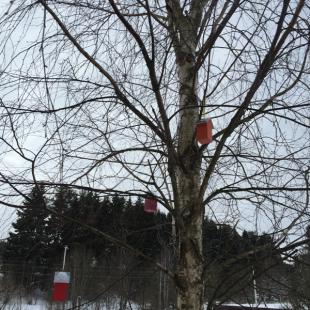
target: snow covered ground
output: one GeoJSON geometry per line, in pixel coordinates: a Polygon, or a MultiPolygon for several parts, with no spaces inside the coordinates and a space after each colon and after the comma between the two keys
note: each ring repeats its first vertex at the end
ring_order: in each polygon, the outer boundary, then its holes
{"type": "MultiPolygon", "coordinates": [[[[28,304],[24,301],[20,302],[16,301],[8,303],[10,304],[4,305],[0,300],[0,309],[3,310],[54,310],[59,309],[54,303],[53,307],[45,301],[41,300],[40,300],[33,304],[28,304]]],[[[108,307],[104,305],[105,304],[100,305],[100,310],[119,310],[119,303],[116,302],[112,304],[110,303],[108,307]]],[[[98,309],[98,304],[88,304],[80,307],[81,310],[89,310],[98,309]]],[[[131,304],[131,307],[128,306],[128,310],[130,309],[135,310],[139,310],[140,308],[136,305],[131,304]]],[[[69,309],[72,307],[69,303],[65,305],[65,309],[69,309]]]]}
{"type": "MultiPolygon", "coordinates": [[[[0,300],[0,309],[3,310],[48,310],[46,309],[53,310],[57,309],[56,305],[52,306],[43,300],[39,300],[35,302],[37,303],[31,305],[24,301],[19,300],[15,300],[4,306],[0,300]]],[[[274,304],[262,304],[255,306],[261,309],[267,308],[270,309],[292,309],[292,307],[288,304],[272,303],[274,304]]],[[[114,303],[109,303],[109,307],[103,304],[100,306],[100,310],[119,310],[119,303],[116,299],[114,303]]],[[[98,309],[98,305],[92,304],[81,306],[81,310],[89,310],[98,309]]],[[[142,308],[137,305],[131,304],[131,307],[128,306],[128,309],[138,310],[142,308]]],[[[239,306],[255,308],[254,304],[243,304],[239,306]]],[[[65,309],[70,309],[71,305],[68,303],[65,307],[65,309]]],[[[236,306],[236,304],[231,304],[225,303],[225,305],[230,306],[236,306]]]]}
{"type": "MultiPolygon", "coordinates": [[[[265,304],[261,303],[263,304],[240,304],[239,306],[250,308],[253,309],[251,308],[268,309],[292,309],[291,305],[287,303],[271,303],[265,304]]],[[[222,305],[231,306],[235,306],[239,304],[230,304],[226,303],[222,305]]]]}
{"type": "Polygon", "coordinates": [[[2,302],[0,302],[0,309],[9,310],[44,310],[48,309],[48,305],[45,302],[41,301],[40,301],[33,305],[28,304],[24,302],[23,302],[13,301],[15,302],[11,302],[5,305],[2,304],[2,302]]]}

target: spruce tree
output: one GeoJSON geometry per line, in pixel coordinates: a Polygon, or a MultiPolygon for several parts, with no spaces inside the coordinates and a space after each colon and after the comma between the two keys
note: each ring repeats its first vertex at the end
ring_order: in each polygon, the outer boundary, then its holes
{"type": "Polygon", "coordinates": [[[9,270],[15,274],[18,281],[22,280],[24,285],[29,285],[29,281],[33,281],[32,276],[33,272],[40,273],[44,272],[43,268],[47,265],[48,258],[46,254],[47,244],[46,226],[47,222],[47,214],[44,199],[44,190],[43,186],[35,186],[31,192],[28,199],[23,202],[23,208],[17,211],[17,220],[12,224],[14,231],[9,234],[3,256],[4,263],[9,266],[9,270]]]}
{"type": "MultiPolygon", "coordinates": [[[[310,309],[310,243],[308,243],[301,252],[300,254],[294,256],[294,264],[292,267],[292,271],[290,275],[290,287],[289,291],[290,301],[293,306],[296,310],[310,309]]],[[[306,238],[310,238],[310,226],[307,226],[305,236],[306,238]]]]}
{"type": "Polygon", "coordinates": [[[64,218],[64,215],[71,216],[79,211],[78,206],[78,201],[77,194],[73,190],[66,188],[60,187],[57,191],[53,200],[50,204],[50,208],[52,211],[48,218],[47,225],[48,247],[48,255],[50,258],[50,264],[55,266],[59,266],[62,258],[64,245],[67,245],[72,234],[71,230],[72,223],[68,221],[64,218]]]}

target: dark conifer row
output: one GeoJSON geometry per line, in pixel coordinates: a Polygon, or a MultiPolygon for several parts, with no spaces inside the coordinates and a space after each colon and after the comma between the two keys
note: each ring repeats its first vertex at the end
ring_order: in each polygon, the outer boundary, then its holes
{"type": "MultiPolygon", "coordinates": [[[[60,189],[52,196],[45,193],[43,187],[33,187],[28,199],[24,201],[23,208],[18,211],[17,219],[13,225],[14,231],[10,233],[6,242],[2,245],[3,259],[6,274],[10,274],[14,281],[27,287],[34,285],[48,291],[51,284],[53,272],[61,268],[64,245],[69,247],[66,268],[76,277],[72,293],[92,296],[94,292],[100,292],[100,287],[106,286],[135,265],[134,276],[127,281],[127,285],[132,291],[130,296],[137,299],[140,291],[147,283],[150,289],[162,278],[154,265],[134,255],[129,251],[114,244],[89,230],[78,222],[86,224],[122,241],[147,255],[173,271],[175,263],[174,256],[178,242],[173,235],[171,216],[162,213],[152,214],[144,212],[142,199],[132,201],[119,196],[101,198],[94,192],[78,192],[65,188],[60,189]],[[95,287],[90,288],[91,279],[97,279],[95,287]],[[83,287],[78,279],[83,279],[83,287]],[[34,274],[41,275],[37,278],[34,274]]],[[[228,225],[219,225],[205,218],[203,230],[206,286],[206,298],[218,300],[248,296],[249,300],[253,298],[253,273],[266,298],[271,298],[276,291],[279,295],[282,288],[269,280],[276,273],[286,275],[288,267],[283,263],[280,255],[274,255],[275,243],[270,235],[259,235],[245,230],[241,236],[236,230],[228,225]]],[[[165,289],[174,290],[171,280],[165,289]]],[[[145,291],[143,299],[148,295],[145,291]]],[[[117,294],[121,293],[118,286],[117,294]]]]}

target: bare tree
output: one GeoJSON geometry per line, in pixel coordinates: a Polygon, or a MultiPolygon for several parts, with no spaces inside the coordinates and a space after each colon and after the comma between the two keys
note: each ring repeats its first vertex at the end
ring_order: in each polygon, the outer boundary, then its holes
{"type": "MultiPolygon", "coordinates": [[[[269,220],[279,237],[279,248],[308,215],[307,203],[309,151],[309,4],[305,0],[263,1],[233,0],[138,0],[134,1],[16,0],[2,4],[2,14],[0,22],[1,70],[0,92],[1,100],[1,185],[2,205],[14,206],[14,197],[24,193],[27,185],[39,182],[51,187],[61,185],[129,196],[145,196],[151,191],[160,203],[174,217],[177,239],[177,267],[171,273],[178,292],[177,309],[203,309],[204,263],[202,253],[202,221],[206,213],[220,216],[219,221],[229,220],[235,225],[239,219],[257,220],[255,228],[259,229],[259,219],[269,220]],[[212,117],[214,126],[213,143],[200,146],[195,137],[197,123],[206,117],[212,117]]],[[[285,245],[286,251],[295,248],[285,245]]]]}

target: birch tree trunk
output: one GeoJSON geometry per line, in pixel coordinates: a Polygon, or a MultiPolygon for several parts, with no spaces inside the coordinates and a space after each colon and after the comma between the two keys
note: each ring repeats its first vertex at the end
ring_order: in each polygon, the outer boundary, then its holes
{"type": "Polygon", "coordinates": [[[202,230],[203,210],[201,201],[199,196],[200,182],[200,173],[201,159],[195,141],[195,130],[198,119],[198,108],[196,104],[195,83],[195,75],[193,75],[193,55],[189,53],[184,53],[184,55],[178,62],[178,67],[180,82],[180,109],[183,109],[180,118],[178,134],[178,154],[180,157],[180,165],[177,172],[178,196],[178,205],[176,208],[179,243],[178,264],[176,276],[176,281],[178,292],[177,304],[179,309],[202,309],[203,294],[202,265],[202,230]]]}
{"type": "Polygon", "coordinates": [[[178,240],[179,244],[178,253],[178,259],[176,275],[177,299],[177,305],[178,309],[193,309],[198,310],[203,308],[203,278],[202,231],[203,211],[202,200],[200,196],[200,182],[201,156],[195,138],[196,125],[199,119],[199,107],[196,83],[197,83],[196,62],[196,51],[198,26],[200,23],[202,9],[205,1],[197,2],[193,0],[190,14],[186,17],[181,11],[180,4],[176,1],[168,1],[167,9],[170,19],[170,33],[174,47],[179,84],[179,105],[180,113],[178,127],[178,141],[177,150],[178,154],[177,177],[178,191],[174,194],[176,198],[176,226],[178,230],[178,240]],[[169,9],[173,7],[173,11],[169,9]]]}

